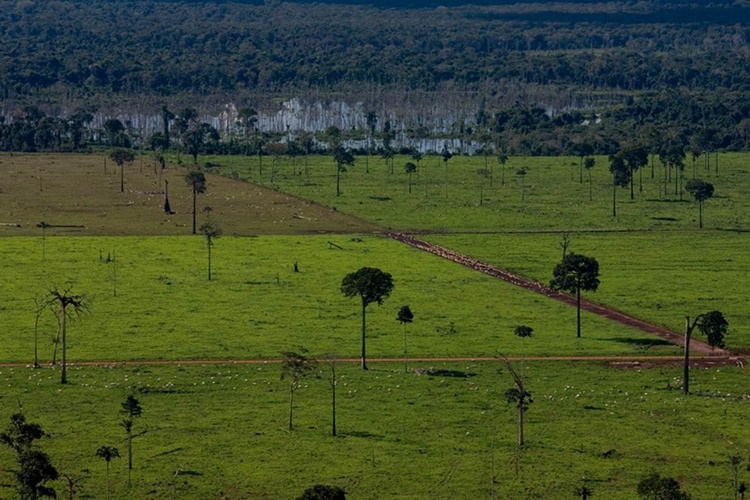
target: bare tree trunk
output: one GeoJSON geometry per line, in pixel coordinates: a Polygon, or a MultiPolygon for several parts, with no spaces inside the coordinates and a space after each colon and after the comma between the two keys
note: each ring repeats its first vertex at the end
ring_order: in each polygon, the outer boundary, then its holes
{"type": "Polygon", "coordinates": [[[62,317],[62,340],[61,353],[62,359],[61,382],[63,384],[67,384],[67,377],[66,354],[66,312],[64,306],[61,313],[62,317]]]}
{"type": "Polygon", "coordinates": [[[581,338],[581,315],[580,298],[581,292],[580,287],[581,286],[577,287],[577,338],[581,338]]]}
{"type": "Polygon", "coordinates": [[[362,315],[361,338],[361,367],[363,370],[367,370],[366,361],[366,305],[363,299],[362,310],[362,315]]]}
{"type": "Polygon", "coordinates": [[[689,363],[690,345],[690,341],[692,330],[689,316],[686,316],[686,328],[684,348],[683,378],[683,392],[685,395],[689,394],[689,363]]]}
{"type": "Polygon", "coordinates": [[[518,429],[517,444],[519,447],[524,445],[524,411],[522,405],[519,405],[518,410],[518,429]]]}
{"type": "Polygon", "coordinates": [[[293,431],[293,409],[294,387],[294,383],[293,381],[290,385],[289,404],[289,420],[288,425],[289,431],[293,431]]]}

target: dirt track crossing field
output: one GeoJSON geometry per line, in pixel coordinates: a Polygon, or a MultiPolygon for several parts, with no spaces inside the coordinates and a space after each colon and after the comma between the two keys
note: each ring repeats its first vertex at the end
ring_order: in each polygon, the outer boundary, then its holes
{"type": "MultiPolygon", "coordinates": [[[[408,234],[395,232],[386,232],[386,236],[416,248],[497,278],[512,284],[559,301],[575,306],[577,298],[572,295],[556,291],[542,284],[451,250],[425,241],[408,234]]],[[[595,303],[581,298],[581,309],[659,337],[679,345],[684,345],[684,335],[665,328],[639,319],[607,306],[595,303]]],[[[691,351],[705,355],[724,356],[732,355],[729,351],[717,348],[711,348],[707,343],[691,339],[691,351]]]]}

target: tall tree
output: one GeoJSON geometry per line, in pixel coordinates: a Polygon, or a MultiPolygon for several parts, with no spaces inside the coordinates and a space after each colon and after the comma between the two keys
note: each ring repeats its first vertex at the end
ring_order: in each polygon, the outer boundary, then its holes
{"type": "Polygon", "coordinates": [[[47,435],[39,424],[27,422],[25,417],[21,412],[11,415],[10,423],[4,432],[0,433],[0,443],[4,444],[15,451],[18,468],[15,475],[21,500],[35,500],[42,497],[56,498],[55,490],[51,487],[47,486],[47,482],[56,480],[59,476],[58,472],[52,464],[48,455],[37,448],[34,442],[47,435]]]}
{"type": "Polygon", "coordinates": [[[569,154],[579,157],[579,182],[583,184],[584,158],[594,153],[594,149],[592,145],[587,142],[573,142],[569,144],[567,149],[569,154]]]}
{"type": "Polygon", "coordinates": [[[414,318],[414,314],[413,313],[408,305],[403,305],[399,310],[396,319],[402,324],[403,328],[403,341],[404,363],[404,367],[406,372],[408,372],[407,355],[407,347],[406,326],[408,323],[412,323],[414,318]]]}
{"type": "Polygon", "coordinates": [[[584,167],[588,173],[590,202],[593,200],[592,181],[592,176],[591,171],[595,165],[596,161],[594,157],[587,157],[584,161],[584,167]]]}
{"type": "Polygon", "coordinates": [[[186,183],[191,187],[192,193],[192,234],[196,234],[196,212],[197,195],[205,193],[207,188],[207,184],[205,175],[202,171],[192,170],[185,177],[186,183]]]}
{"type": "Polygon", "coordinates": [[[616,193],[617,187],[624,187],[628,185],[629,179],[629,168],[623,155],[618,152],[617,154],[610,156],[610,172],[612,173],[613,183],[613,193],[612,216],[616,218],[617,214],[616,193]]]}
{"type": "Polygon", "coordinates": [[[201,225],[200,230],[206,240],[208,255],[208,280],[211,281],[212,275],[212,247],[214,244],[214,240],[222,236],[222,230],[218,224],[210,220],[201,225]]]}
{"type": "Polygon", "coordinates": [[[304,355],[307,351],[301,348],[301,352],[290,351],[282,353],[282,361],[281,366],[282,370],[281,377],[282,380],[289,379],[289,414],[288,425],[289,431],[293,431],[293,417],[294,395],[300,385],[301,379],[315,374],[317,369],[317,361],[304,355]]]}
{"type": "Polygon", "coordinates": [[[345,148],[339,142],[333,147],[332,154],[333,158],[336,164],[336,197],[340,196],[341,192],[340,187],[340,174],[347,171],[347,166],[352,166],[356,162],[353,153],[349,150],[345,148]]]}
{"type": "Polygon", "coordinates": [[[703,203],[714,195],[714,187],[712,184],[700,179],[690,179],[686,184],[685,188],[693,197],[698,202],[699,208],[699,228],[703,229],[703,203]]]}
{"type": "Polygon", "coordinates": [[[600,283],[599,276],[599,264],[595,258],[582,255],[571,252],[559,263],[555,267],[553,271],[553,278],[550,283],[550,287],[556,290],[560,290],[571,293],[575,293],[577,300],[577,337],[581,338],[581,311],[580,307],[581,299],[581,291],[596,291],[600,283]]]}
{"type": "Polygon", "coordinates": [[[249,137],[251,131],[256,130],[256,126],[258,119],[256,110],[252,108],[246,107],[239,110],[237,124],[242,130],[245,149],[245,154],[249,155],[249,137]]]}
{"type": "Polygon", "coordinates": [[[404,171],[407,173],[408,177],[408,192],[412,194],[412,174],[414,174],[417,170],[416,164],[412,162],[407,162],[404,167],[404,171]]]}
{"type": "Polygon", "coordinates": [[[109,481],[110,473],[110,463],[112,459],[120,457],[119,450],[115,447],[104,445],[98,448],[96,452],[96,456],[106,461],[106,498],[109,499],[110,497],[110,479],[109,481]]]}
{"type": "Polygon", "coordinates": [[[61,341],[62,365],[61,370],[61,384],[67,384],[67,321],[71,313],[80,314],[86,307],[86,300],[84,296],[72,293],[71,287],[61,290],[54,288],[48,293],[48,303],[52,306],[59,306],[59,315],[61,323],[61,332],[62,334],[61,341]]]}
{"type": "Polygon", "coordinates": [[[516,171],[519,181],[521,192],[521,209],[523,210],[525,207],[525,178],[529,170],[529,167],[522,167],[516,171]]]}
{"type": "Polygon", "coordinates": [[[124,192],[124,165],[132,163],[136,157],[132,151],[125,149],[116,149],[111,151],[109,156],[111,160],[115,162],[119,166],[120,170],[120,182],[121,192],[124,192]]]}
{"type": "Polygon", "coordinates": [[[121,423],[122,427],[125,429],[128,443],[128,482],[130,483],[131,474],[133,466],[133,448],[132,444],[133,440],[133,427],[135,420],[142,415],[143,410],[138,400],[132,395],[128,395],[125,400],[121,403],[121,408],[120,412],[124,417],[121,423]]]}
{"type": "Polygon", "coordinates": [[[360,296],[362,306],[361,313],[362,317],[361,336],[361,366],[366,371],[366,309],[369,304],[375,302],[381,305],[385,299],[389,296],[394,287],[394,285],[391,274],[382,271],[376,268],[362,267],[358,271],[348,274],[343,278],[340,289],[346,297],[360,296]]]}
{"type": "Polygon", "coordinates": [[[449,160],[454,156],[449,149],[447,143],[445,143],[441,155],[445,169],[445,187],[446,199],[448,196],[448,164],[449,160]]]}
{"type": "Polygon", "coordinates": [[[689,394],[689,367],[690,345],[692,334],[696,327],[706,337],[709,344],[713,349],[717,347],[723,348],[725,344],[724,339],[726,333],[728,329],[728,323],[722,312],[716,310],[701,314],[695,317],[691,323],[689,316],[686,316],[686,329],[684,347],[683,376],[683,394],[689,394]]]}
{"type": "Polygon", "coordinates": [[[517,446],[520,447],[524,445],[524,415],[534,401],[530,392],[526,390],[523,376],[516,371],[508,359],[504,358],[505,367],[511,375],[515,384],[515,387],[510,388],[505,391],[504,395],[508,403],[515,403],[517,412],[517,446]]]}

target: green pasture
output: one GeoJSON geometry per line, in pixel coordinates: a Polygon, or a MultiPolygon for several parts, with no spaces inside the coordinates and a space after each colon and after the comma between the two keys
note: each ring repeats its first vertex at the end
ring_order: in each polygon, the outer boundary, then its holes
{"type": "MultiPolygon", "coordinates": [[[[0,429],[21,404],[28,421],[40,423],[50,435],[39,442],[61,472],[76,475],[83,469],[89,470],[76,498],[105,498],[105,463],[94,454],[102,444],[118,447],[123,458],[113,460],[111,470],[112,497],[126,499],[155,498],[292,499],[314,483],[343,486],[351,499],[405,498],[414,499],[490,498],[493,487],[496,499],[575,498],[574,489],[586,485],[597,498],[633,499],[637,483],[653,471],[677,479],[695,499],[732,498],[731,454],[741,456],[740,480],[747,480],[746,466],[750,443],[744,422],[747,411],[747,374],[732,366],[693,369],[694,394],[686,397],[676,388],[680,368],[612,368],[602,363],[525,362],[526,386],[536,400],[526,414],[526,444],[519,454],[516,448],[516,411],[502,396],[513,382],[499,362],[411,364],[413,369],[434,370],[432,375],[404,372],[401,363],[375,364],[365,373],[354,364],[340,363],[337,367],[337,437],[330,436],[330,388],[325,365],[319,379],[306,379],[295,397],[295,431],[287,431],[288,387],[277,364],[74,367],[69,385],[60,387],[56,371],[50,369],[0,368],[0,429]],[[131,392],[140,402],[144,414],[135,421],[133,485],[128,489],[127,450],[119,412],[121,403],[131,392]]],[[[12,497],[10,469],[14,460],[9,448],[1,447],[0,497],[12,497]]],[[[58,497],[68,498],[63,481],[56,482],[58,497]]],[[[525,347],[546,342],[544,338],[530,338],[525,347]]]]}
{"type": "MultiPolygon", "coordinates": [[[[750,256],[745,250],[750,244],[750,233],[710,231],[688,231],[676,232],[652,231],[615,233],[569,233],[570,251],[595,257],[599,261],[601,285],[596,292],[587,294],[590,299],[607,304],[646,320],[666,326],[676,331],[684,331],[685,317],[720,309],[730,322],[730,331],[726,338],[729,348],[744,351],[750,350],[750,300],[747,293],[747,278],[750,274],[750,256]]],[[[424,237],[432,242],[514,271],[543,283],[548,283],[555,264],[561,260],[563,235],[559,234],[430,235],[424,237]]]]}
{"type": "Polygon", "coordinates": [[[409,176],[404,171],[405,162],[413,161],[409,156],[395,156],[392,173],[381,157],[357,157],[356,164],[341,175],[341,196],[336,196],[335,182],[336,166],[331,156],[279,157],[201,157],[199,161],[214,164],[224,174],[241,178],[300,196],[394,229],[447,232],[609,229],[692,229],[698,227],[698,206],[680,186],[695,175],[715,185],[715,196],[706,202],[704,226],[708,228],[747,229],[750,225],[750,173],[745,156],[741,154],[720,154],[717,174],[713,155],[708,172],[704,169],[702,156],[694,165],[690,156],[675,195],[675,174],[664,186],[665,171],[658,158],[654,159],[653,179],[650,166],[636,174],[633,201],[628,188],[617,188],[617,217],[612,216],[612,181],[607,157],[597,157],[595,166],[591,171],[591,187],[585,170],[581,183],[578,157],[510,157],[504,166],[493,156],[462,156],[455,156],[445,164],[439,155],[425,156],[419,163],[418,173],[412,175],[412,192],[409,194],[409,176]],[[528,169],[522,181],[517,171],[523,167],[528,169]]]}
{"type": "MultiPolygon", "coordinates": [[[[216,240],[212,252],[213,280],[207,280],[207,248],[203,237],[25,237],[0,239],[0,253],[5,264],[6,277],[0,284],[0,292],[5,299],[0,320],[3,347],[1,361],[32,362],[36,296],[43,296],[53,287],[64,289],[73,283],[73,292],[87,295],[89,308],[69,325],[69,360],[92,360],[271,358],[286,350],[304,347],[316,352],[332,351],[342,356],[359,356],[361,301],[344,297],[339,288],[343,276],[364,266],[377,267],[392,274],[396,288],[381,308],[374,304],[368,308],[368,353],[371,357],[403,355],[403,328],[396,320],[397,310],[407,303],[415,313],[414,323],[405,327],[411,356],[493,356],[500,352],[510,354],[559,355],[659,353],[678,354],[678,348],[594,315],[583,315],[583,339],[575,339],[574,308],[521,289],[383,237],[341,235],[309,236],[226,237],[216,240]],[[514,340],[513,329],[520,324],[531,325],[542,342],[523,347],[514,340]],[[300,272],[292,271],[296,261],[300,272]]],[[[53,313],[45,311],[39,320],[40,359],[45,362],[51,361],[58,326],[53,313]]]]}

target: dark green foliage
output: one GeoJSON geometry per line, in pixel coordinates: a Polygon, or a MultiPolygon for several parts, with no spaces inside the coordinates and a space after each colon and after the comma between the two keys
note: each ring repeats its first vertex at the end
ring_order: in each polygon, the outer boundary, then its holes
{"type": "Polygon", "coordinates": [[[577,300],[577,337],[581,337],[580,318],[580,299],[581,291],[596,291],[600,283],[599,277],[599,265],[595,258],[577,254],[571,252],[565,256],[561,262],[556,265],[553,271],[553,278],[550,283],[550,287],[555,290],[560,290],[576,294],[577,300]]]}
{"type": "Polygon", "coordinates": [[[290,379],[289,402],[289,414],[288,427],[289,431],[293,431],[293,409],[294,395],[299,386],[301,379],[315,374],[317,369],[317,360],[305,356],[306,350],[301,348],[301,352],[291,351],[282,353],[282,361],[281,366],[282,370],[281,375],[281,380],[290,379]]]}
{"type": "Polygon", "coordinates": [[[518,325],[514,330],[514,334],[518,337],[522,338],[531,337],[533,333],[533,328],[530,327],[525,325],[518,325]]]}
{"type": "Polygon", "coordinates": [[[201,225],[199,229],[205,238],[208,252],[208,279],[210,282],[212,275],[212,258],[211,260],[212,252],[212,248],[214,244],[214,239],[220,238],[223,232],[220,226],[215,222],[209,220],[201,225]]]}
{"type": "Polygon", "coordinates": [[[205,193],[207,185],[205,174],[200,171],[194,170],[185,175],[186,182],[192,191],[192,234],[196,234],[196,211],[197,195],[205,193]]]}
{"type": "Polygon", "coordinates": [[[35,442],[46,435],[39,424],[28,423],[22,413],[17,413],[11,416],[11,421],[5,432],[0,435],[0,442],[12,448],[16,453],[18,469],[14,472],[21,500],[35,500],[42,497],[56,497],[55,490],[46,485],[47,481],[55,481],[59,475],[56,469],[51,463],[49,456],[35,447],[35,442]]]}
{"type": "Polygon", "coordinates": [[[709,198],[713,197],[714,191],[714,187],[712,184],[700,179],[690,179],[685,186],[686,191],[688,191],[699,204],[699,227],[703,228],[703,203],[709,198]]]}
{"type": "Polygon", "coordinates": [[[321,485],[316,485],[307,489],[306,489],[304,493],[296,499],[298,500],[346,500],[345,490],[337,486],[321,485]]]}
{"type": "Polygon", "coordinates": [[[409,306],[404,304],[399,310],[396,318],[399,322],[403,324],[410,323],[413,321],[414,316],[409,306]]]}
{"type": "Polygon", "coordinates": [[[646,500],[690,500],[690,495],[682,491],[678,482],[672,478],[664,477],[657,473],[653,473],[640,482],[637,487],[637,492],[641,499],[646,500]]]}
{"type": "Polygon", "coordinates": [[[366,309],[369,304],[376,302],[381,306],[385,299],[389,296],[394,286],[391,274],[382,271],[376,268],[363,267],[356,271],[345,276],[342,281],[340,289],[346,297],[360,296],[362,302],[361,357],[361,365],[363,369],[367,369],[366,364],[366,309]]]}
{"type": "Polygon", "coordinates": [[[722,312],[715,310],[704,314],[697,324],[699,331],[706,336],[709,345],[713,348],[717,347],[722,348],[725,346],[725,335],[728,329],[728,323],[722,312]]]}
{"type": "MultiPolygon", "coordinates": [[[[340,174],[347,171],[347,166],[351,166],[355,163],[355,158],[352,152],[344,147],[340,143],[336,143],[332,151],[332,155],[336,165],[336,196],[340,196],[341,193],[340,188],[340,174]]],[[[337,134],[331,137],[338,137],[337,134]]]]}
{"type": "Polygon", "coordinates": [[[133,434],[132,432],[135,419],[140,417],[143,411],[138,400],[132,395],[128,395],[121,405],[121,409],[120,413],[124,415],[124,418],[121,423],[126,432],[128,444],[128,465],[129,475],[133,465],[133,450],[132,446],[133,434]]]}

